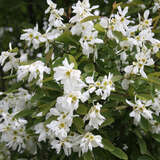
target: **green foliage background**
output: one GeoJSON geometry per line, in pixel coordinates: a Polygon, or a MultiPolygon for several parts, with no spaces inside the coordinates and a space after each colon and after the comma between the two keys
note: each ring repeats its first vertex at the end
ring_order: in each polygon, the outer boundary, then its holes
{"type": "MultiPolygon", "coordinates": [[[[139,157],[138,160],[159,160],[160,158],[160,137],[152,137],[148,131],[150,126],[148,126],[147,122],[143,118],[143,123],[139,126],[146,131],[146,135],[144,139],[139,132],[138,127],[136,130],[132,124],[133,122],[128,119],[128,115],[130,110],[123,111],[123,105],[121,109],[120,114],[115,118],[116,120],[113,126],[106,125],[107,132],[104,128],[102,135],[104,137],[109,137],[109,139],[117,144],[119,148],[123,148],[122,144],[126,144],[129,146],[133,146],[127,151],[127,155],[129,155],[129,160],[136,160],[138,159],[134,157],[139,157]],[[130,130],[133,132],[127,132],[130,130]],[[151,142],[154,141],[154,144],[151,142]],[[153,140],[156,139],[156,141],[153,140]]],[[[43,19],[45,15],[44,12],[47,7],[46,0],[0,0],[0,27],[12,27],[14,32],[5,32],[3,36],[0,39],[0,52],[4,50],[8,50],[8,46],[9,42],[12,42],[14,47],[19,42],[19,38],[21,33],[24,28],[34,27],[37,22],[41,31],[42,30],[43,24],[43,19]]],[[[102,0],[90,0],[91,5],[99,5],[101,13],[106,16],[109,16],[112,10],[112,5],[114,2],[113,0],[109,0],[109,4],[107,4],[102,0]]],[[[151,6],[153,2],[152,0],[135,0],[131,7],[129,11],[132,16],[136,18],[138,12],[143,13],[143,10],[137,4],[145,4],[148,9],[151,6]]],[[[65,8],[66,15],[65,20],[67,22],[70,16],[70,11],[72,4],[78,2],[75,0],[55,0],[54,2],[58,4],[59,7],[65,8]]],[[[95,152],[97,153],[95,158],[99,160],[115,160],[119,159],[106,152],[95,148],[95,152]]],[[[39,155],[39,159],[45,159],[43,160],[49,159],[53,160],[56,159],[56,153],[52,150],[50,150],[48,155],[45,155],[45,150],[39,155]],[[51,155],[51,157],[47,157],[51,155]]],[[[116,94],[111,97],[114,102],[107,107],[114,107],[118,104],[120,104],[122,99],[119,94],[119,98],[116,94]]],[[[0,67],[0,90],[5,90],[5,83],[3,79],[4,73],[0,67]]],[[[125,7],[126,3],[126,0],[117,0],[117,3],[121,2],[125,7]]],[[[113,123],[113,119],[109,119],[107,124],[113,123]]],[[[72,158],[66,158],[69,159],[76,160],[73,153],[72,158]]],[[[117,116],[114,112],[109,114],[113,116],[117,116]]],[[[110,142],[108,142],[109,148],[112,148],[110,142]]],[[[64,159],[63,154],[59,159],[64,159]]],[[[117,150],[116,155],[117,153],[121,154],[121,152],[117,150]]],[[[131,96],[129,95],[125,95],[122,93],[123,96],[131,96]]],[[[86,154],[86,160],[89,160],[86,154]]],[[[133,96],[130,90],[130,95],[133,96]]],[[[16,157],[15,153],[12,154],[16,157]]],[[[144,86],[138,86],[144,88],[144,86]]],[[[136,89],[140,91],[140,88],[136,89]]],[[[120,155],[123,157],[126,155],[120,155]]],[[[48,147],[46,145],[46,150],[48,147]]]]}

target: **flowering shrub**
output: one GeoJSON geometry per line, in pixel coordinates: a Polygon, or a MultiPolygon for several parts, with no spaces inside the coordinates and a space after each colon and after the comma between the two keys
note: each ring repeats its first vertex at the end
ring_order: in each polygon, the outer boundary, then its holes
{"type": "Polygon", "coordinates": [[[1,157],[5,159],[17,159],[21,158],[37,160],[44,159],[52,160],[65,159],[80,159],[89,160],[94,159],[98,160],[102,159],[117,160],[115,159],[132,160],[156,160],[160,159],[159,151],[160,141],[160,96],[159,67],[160,63],[159,58],[160,41],[158,38],[159,29],[157,25],[159,17],[156,12],[160,7],[160,1],[155,1],[152,7],[144,10],[143,14],[137,14],[138,20],[128,14],[129,7],[132,1],[128,1],[127,7],[120,3],[114,3],[112,12],[109,17],[97,15],[94,11],[98,9],[98,5],[92,7],[88,0],[79,1],[71,7],[73,15],[67,23],[64,19],[65,12],[63,8],[59,9],[55,3],[50,0],[47,0],[48,7],[44,13],[49,17],[43,33],[39,32],[38,23],[34,28],[24,29],[20,39],[24,41],[24,45],[20,48],[13,48],[10,42],[8,51],[3,51],[0,56],[0,62],[4,72],[8,75],[2,78],[8,82],[8,90],[0,93],[0,139],[2,146],[1,157]]]}

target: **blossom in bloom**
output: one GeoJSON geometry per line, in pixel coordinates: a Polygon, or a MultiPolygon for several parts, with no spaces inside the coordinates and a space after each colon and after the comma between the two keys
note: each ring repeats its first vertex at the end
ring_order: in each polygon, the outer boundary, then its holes
{"type": "Polygon", "coordinates": [[[98,129],[100,125],[104,122],[105,118],[106,117],[104,117],[100,114],[100,110],[102,106],[102,105],[98,103],[92,107],[91,108],[88,113],[84,118],[85,122],[87,120],[89,120],[89,124],[88,125],[93,127],[94,128],[98,129]]]}
{"type": "Polygon", "coordinates": [[[61,81],[62,85],[63,84],[68,80],[70,81],[80,79],[80,76],[81,72],[82,71],[73,69],[74,67],[74,63],[69,64],[67,59],[65,58],[66,59],[62,62],[63,64],[63,66],[55,67],[54,70],[55,74],[54,72],[54,79],[57,81],[61,81]]]}
{"type": "Polygon", "coordinates": [[[30,82],[34,79],[37,79],[38,77],[38,81],[35,83],[38,85],[41,87],[42,87],[42,83],[43,77],[44,72],[48,74],[50,74],[50,68],[47,67],[47,65],[46,67],[44,63],[40,61],[37,61],[29,65],[23,65],[18,67],[17,76],[17,80],[19,81],[24,79],[22,78],[24,78],[28,75],[29,75],[28,82],[30,82]]]}
{"type": "Polygon", "coordinates": [[[109,73],[108,77],[106,76],[104,76],[104,77],[101,84],[100,83],[99,88],[100,89],[96,90],[96,94],[102,96],[103,101],[104,100],[109,96],[110,96],[111,91],[114,91],[115,90],[114,85],[114,83],[112,81],[113,74],[109,73]]]}
{"type": "Polygon", "coordinates": [[[137,100],[135,95],[135,104],[134,104],[131,102],[127,100],[126,101],[129,105],[133,107],[133,110],[129,115],[134,118],[134,121],[135,125],[138,125],[139,121],[140,123],[141,117],[142,116],[147,119],[150,120],[154,119],[153,118],[152,115],[153,111],[151,111],[148,107],[152,105],[152,101],[151,100],[147,101],[143,101],[139,99],[137,100]]]}
{"type": "Polygon", "coordinates": [[[96,135],[96,136],[91,133],[92,132],[87,132],[82,138],[80,142],[80,147],[82,151],[82,154],[86,152],[88,152],[88,150],[92,151],[92,149],[99,146],[99,147],[103,147],[102,141],[102,137],[100,135],[96,135]]]}
{"type": "Polygon", "coordinates": [[[96,6],[90,7],[90,5],[89,0],[83,0],[82,2],[80,1],[77,2],[75,6],[72,6],[73,10],[73,13],[77,14],[76,15],[70,19],[71,24],[72,23],[79,22],[83,19],[89,16],[90,16],[94,15],[91,13],[92,10],[98,8],[98,6],[96,6]]]}
{"type": "Polygon", "coordinates": [[[46,141],[48,128],[46,127],[45,127],[44,123],[40,122],[42,123],[38,123],[34,128],[36,134],[39,134],[38,141],[38,142],[45,141],[46,141]]]}
{"type": "Polygon", "coordinates": [[[43,38],[40,32],[38,32],[38,25],[36,25],[33,29],[29,28],[30,29],[25,29],[23,30],[25,33],[21,35],[20,39],[23,40],[27,41],[28,48],[32,43],[34,49],[38,49],[39,47],[40,42],[41,44],[41,39],[43,43],[42,37],[43,38]]]}
{"type": "Polygon", "coordinates": [[[150,124],[152,125],[152,129],[151,130],[153,134],[159,134],[160,132],[160,123],[158,121],[154,120],[150,120],[150,124]]]}
{"type": "Polygon", "coordinates": [[[152,18],[148,19],[149,15],[149,10],[147,10],[144,12],[144,16],[143,14],[144,18],[142,22],[141,20],[141,16],[139,15],[140,24],[139,25],[139,29],[142,30],[151,26],[152,24],[152,18]]]}
{"type": "Polygon", "coordinates": [[[52,149],[56,149],[58,155],[60,153],[61,149],[62,148],[63,148],[65,155],[68,156],[71,154],[72,143],[70,142],[68,138],[63,138],[65,139],[57,140],[56,139],[51,142],[52,149]]]}
{"type": "Polygon", "coordinates": [[[69,126],[70,127],[72,123],[72,121],[68,122],[69,121],[65,121],[65,119],[61,119],[59,120],[53,120],[51,123],[47,124],[47,127],[51,132],[52,133],[57,137],[60,139],[66,138],[68,133],[70,130],[69,126]]]}
{"type": "Polygon", "coordinates": [[[141,76],[145,78],[147,78],[147,76],[145,72],[144,71],[144,66],[150,66],[154,64],[154,62],[152,58],[151,57],[150,51],[149,49],[146,53],[144,52],[138,52],[135,57],[137,61],[138,62],[133,62],[133,65],[128,65],[130,66],[125,67],[124,72],[125,70],[126,74],[139,74],[139,72],[141,76]]]}
{"type": "Polygon", "coordinates": [[[64,9],[62,8],[58,10],[57,8],[56,10],[57,4],[53,3],[51,0],[47,0],[47,4],[50,6],[46,9],[45,13],[47,13],[45,14],[50,13],[49,20],[49,27],[53,27],[51,26],[56,27],[63,27],[64,25],[62,21],[64,19],[61,17],[64,13],[64,9]]]}
{"type": "Polygon", "coordinates": [[[155,13],[159,8],[160,10],[160,1],[158,0],[154,0],[154,5],[152,11],[153,9],[153,13],[155,13]]]}
{"type": "Polygon", "coordinates": [[[19,63],[19,59],[14,57],[17,55],[17,52],[14,52],[12,49],[11,42],[9,45],[9,51],[3,51],[0,56],[0,65],[3,66],[3,71],[6,72],[14,68],[17,69],[19,63]],[[8,58],[9,60],[5,65],[5,63],[8,58]]]}

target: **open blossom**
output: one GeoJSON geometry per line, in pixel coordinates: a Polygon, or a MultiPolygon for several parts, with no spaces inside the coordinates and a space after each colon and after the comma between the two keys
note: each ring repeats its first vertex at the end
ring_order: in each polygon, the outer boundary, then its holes
{"type": "Polygon", "coordinates": [[[46,9],[45,13],[47,13],[45,14],[50,13],[49,20],[49,27],[53,27],[51,26],[56,27],[63,27],[64,25],[62,21],[64,19],[61,17],[64,13],[64,9],[62,8],[58,10],[59,9],[55,9],[57,8],[57,4],[53,3],[51,0],[47,0],[47,4],[50,6],[46,9]]]}
{"type": "Polygon", "coordinates": [[[20,67],[18,67],[17,76],[17,80],[19,81],[24,79],[22,78],[24,78],[29,75],[28,80],[28,82],[30,82],[34,79],[38,78],[37,85],[40,85],[38,86],[42,87],[42,83],[43,77],[44,72],[48,74],[50,74],[50,68],[47,67],[47,65],[46,67],[44,63],[40,61],[37,61],[29,65],[18,66],[20,67]]]}
{"type": "Polygon", "coordinates": [[[139,25],[139,29],[142,30],[151,26],[152,24],[152,18],[148,19],[149,15],[149,10],[146,10],[144,13],[144,18],[142,22],[140,14],[139,16],[140,24],[139,25]]]}
{"type": "Polygon", "coordinates": [[[77,2],[75,6],[72,6],[73,10],[73,13],[77,14],[76,15],[70,19],[71,24],[72,23],[79,22],[83,19],[89,16],[90,16],[94,15],[91,13],[92,10],[98,8],[98,6],[96,6],[90,7],[90,5],[89,0],[83,0],[82,2],[80,1],[77,2]]]}
{"type": "Polygon", "coordinates": [[[160,1],[158,0],[154,0],[154,2],[153,13],[155,13],[159,8],[160,10],[160,1]]]}
{"type": "Polygon", "coordinates": [[[147,76],[145,72],[144,71],[144,66],[150,66],[154,64],[154,62],[152,58],[151,57],[150,51],[149,49],[146,53],[144,52],[138,52],[135,57],[137,61],[138,62],[133,62],[133,65],[128,65],[130,66],[125,67],[124,72],[125,70],[126,74],[140,74],[142,77],[147,78],[147,76]]]}
{"type": "Polygon", "coordinates": [[[82,71],[73,69],[74,67],[74,63],[69,64],[67,59],[65,58],[66,59],[62,62],[63,64],[63,66],[55,67],[54,70],[55,74],[54,72],[54,79],[57,81],[61,81],[62,84],[64,84],[66,80],[70,80],[69,81],[80,79],[80,76],[81,72],[82,71]]]}
{"type": "Polygon", "coordinates": [[[59,154],[61,150],[61,148],[63,148],[65,155],[68,156],[71,154],[72,143],[70,142],[68,138],[63,138],[65,139],[57,140],[56,139],[51,142],[52,149],[56,149],[57,154],[59,154]]]}
{"type": "Polygon", "coordinates": [[[45,141],[46,141],[46,139],[48,135],[47,133],[48,129],[49,128],[45,127],[44,123],[40,122],[42,123],[38,123],[34,128],[36,134],[39,134],[38,141],[38,142],[45,141]]]}
{"type": "Polygon", "coordinates": [[[94,147],[99,147],[97,146],[102,147],[103,147],[102,141],[102,137],[100,135],[96,135],[96,136],[91,133],[92,132],[87,132],[83,137],[80,142],[80,147],[82,151],[82,154],[86,152],[88,152],[88,150],[92,151],[94,147]]]}
{"type": "Polygon", "coordinates": [[[57,137],[60,139],[66,138],[68,133],[70,130],[69,126],[70,127],[72,123],[72,121],[68,122],[68,120],[66,123],[65,119],[61,119],[63,120],[53,120],[51,123],[47,124],[47,127],[51,132],[52,133],[57,137]]]}
{"type": "Polygon", "coordinates": [[[129,23],[131,23],[131,21],[127,19],[130,17],[126,17],[126,15],[128,11],[128,7],[125,7],[123,11],[119,5],[118,8],[118,13],[114,16],[115,18],[113,22],[115,29],[115,30],[120,32],[124,34],[122,35],[126,35],[126,30],[127,32],[129,23]]]}
{"type": "Polygon", "coordinates": [[[143,101],[139,99],[137,100],[135,96],[135,104],[134,104],[131,102],[127,100],[126,101],[129,105],[133,107],[133,111],[130,113],[130,117],[133,117],[134,119],[135,126],[136,124],[137,126],[140,121],[141,119],[141,115],[142,116],[147,119],[151,120],[153,119],[152,114],[153,112],[149,109],[147,108],[152,105],[152,101],[151,100],[147,101],[143,101]]]}
{"type": "Polygon", "coordinates": [[[18,152],[20,152],[24,150],[26,148],[25,139],[27,136],[27,134],[25,130],[25,125],[27,122],[26,120],[22,119],[16,119],[14,118],[15,114],[3,113],[1,119],[3,119],[3,121],[0,125],[0,133],[2,134],[1,137],[1,142],[5,142],[7,147],[12,148],[14,150],[18,149],[18,152]]]}
{"type": "Polygon", "coordinates": [[[20,39],[23,40],[27,41],[27,45],[30,46],[32,44],[34,49],[38,49],[41,42],[43,42],[43,38],[40,32],[38,32],[38,25],[36,25],[33,29],[29,28],[30,29],[25,29],[23,30],[25,33],[21,35],[20,39]]]}
{"type": "Polygon", "coordinates": [[[151,128],[152,133],[157,134],[159,134],[160,132],[160,123],[158,121],[154,120],[150,120],[151,126],[152,124],[152,130],[151,128]]]}
{"type": "Polygon", "coordinates": [[[15,57],[17,54],[17,52],[13,52],[12,47],[10,42],[9,47],[9,51],[3,51],[0,56],[0,65],[3,66],[3,71],[6,72],[13,69],[14,67],[16,70],[19,64],[19,59],[15,57]],[[8,63],[7,61],[6,63],[7,59],[9,59],[8,63]]]}
{"type": "Polygon", "coordinates": [[[102,96],[103,101],[104,100],[108,97],[110,96],[111,91],[114,91],[115,90],[114,85],[114,83],[112,81],[113,74],[109,73],[108,77],[106,76],[104,76],[104,80],[103,78],[102,83],[99,83],[99,86],[97,82],[97,84],[99,87],[100,88],[96,90],[96,94],[102,96]]]}
{"type": "Polygon", "coordinates": [[[95,105],[90,109],[88,113],[84,118],[85,122],[87,120],[89,120],[89,124],[88,125],[93,127],[97,129],[98,129],[100,125],[104,122],[105,118],[106,117],[104,117],[100,114],[100,110],[102,106],[103,105],[101,105],[98,103],[95,105]]]}

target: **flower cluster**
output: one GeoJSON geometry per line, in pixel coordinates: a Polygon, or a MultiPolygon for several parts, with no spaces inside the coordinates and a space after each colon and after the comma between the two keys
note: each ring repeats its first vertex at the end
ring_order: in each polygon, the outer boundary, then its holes
{"type": "MultiPolygon", "coordinates": [[[[19,38],[24,41],[19,45],[20,49],[16,48],[12,49],[11,42],[8,51],[3,51],[0,56],[0,64],[3,68],[4,74],[10,73],[10,76],[1,77],[6,80],[6,86],[10,89],[0,92],[0,141],[6,144],[8,148],[21,153],[25,150],[38,155],[38,150],[47,146],[55,150],[57,154],[63,153],[67,156],[75,155],[84,156],[93,152],[94,148],[99,147],[104,149],[121,159],[128,160],[127,155],[118,147],[122,145],[124,150],[130,149],[127,144],[119,145],[120,136],[124,135],[128,136],[132,125],[128,119],[133,119],[136,128],[139,125],[143,131],[143,120],[150,125],[149,131],[154,134],[160,134],[160,122],[159,117],[160,111],[159,70],[159,57],[160,41],[154,30],[153,24],[155,20],[151,18],[149,9],[145,10],[143,15],[138,14],[138,19],[136,20],[130,16],[129,7],[127,6],[123,8],[120,4],[114,3],[112,13],[109,17],[103,16],[97,16],[96,12],[92,12],[100,6],[91,6],[88,0],[79,1],[72,6],[73,16],[68,21],[68,23],[64,23],[66,14],[63,8],[58,9],[56,4],[49,0],[47,0],[48,7],[44,13],[50,16],[45,20],[44,33],[39,33],[38,24],[33,28],[23,29],[24,33],[19,38]],[[120,131],[113,133],[114,129],[119,127],[125,128],[129,128],[126,135],[120,131]],[[113,139],[113,144],[108,140],[113,139]],[[120,119],[125,119],[121,123],[120,119]]],[[[144,132],[140,132],[136,130],[132,131],[137,134],[140,138],[145,135],[144,132]]],[[[156,1],[153,10],[159,9],[156,1]]],[[[147,155],[150,152],[146,151],[147,155]]]]}

